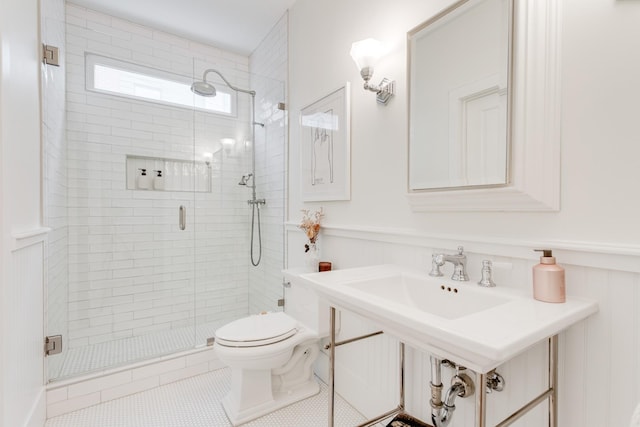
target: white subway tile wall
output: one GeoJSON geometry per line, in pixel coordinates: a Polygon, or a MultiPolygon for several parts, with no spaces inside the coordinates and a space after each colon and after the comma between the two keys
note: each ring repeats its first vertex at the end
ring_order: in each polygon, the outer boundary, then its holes
{"type": "MultiPolygon", "coordinates": [[[[264,226],[266,254],[262,263],[274,263],[276,267],[263,267],[279,274],[282,264],[282,238],[285,121],[283,112],[273,108],[273,103],[284,101],[283,75],[276,76],[280,80],[252,78],[249,73],[249,58],[66,3],[66,119],[67,147],[52,146],[50,157],[66,161],[57,173],[52,169],[51,186],[60,186],[55,192],[60,222],[53,224],[54,235],[69,236],[51,245],[50,269],[59,263],[60,283],[64,283],[68,271],[68,290],[59,292],[60,316],[68,316],[67,348],[73,349],[162,331],[218,322],[247,314],[249,301],[249,192],[236,184],[251,168],[250,125],[250,100],[246,94],[238,94],[238,117],[234,118],[85,91],[84,55],[89,52],[160,69],[199,79],[206,68],[217,68],[234,85],[248,89],[254,80],[265,82],[256,89],[259,121],[265,121],[266,142],[256,144],[271,151],[258,152],[259,164],[269,172],[270,178],[259,179],[259,185],[274,183],[264,195],[268,200],[263,216],[280,228],[264,226]],[[211,192],[127,190],[126,156],[174,158],[173,167],[194,159],[201,166],[207,162],[211,179],[211,192]],[[179,230],[178,208],[186,207],[186,230],[179,230]],[[222,149],[221,138],[235,138],[236,146],[222,149]]],[[[197,178],[192,171],[171,170],[166,173],[189,181],[197,178]]],[[[274,295],[257,304],[262,309],[275,308],[274,295]]],[[[194,344],[202,344],[206,338],[203,333],[194,334],[194,344]]],[[[277,54],[286,59],[286,45],[279,44],[277,54]]],[[[271,278],[281,288],[281,278],[271,278]]],[[[276,74],[265,65],[265,71],[276,74]]],[[[191,188],[202,183],[191,183],[191,188]]]]}

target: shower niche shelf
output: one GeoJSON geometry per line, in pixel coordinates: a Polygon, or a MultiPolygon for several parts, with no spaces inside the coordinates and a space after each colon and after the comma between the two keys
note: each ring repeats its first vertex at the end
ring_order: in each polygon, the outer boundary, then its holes
{"type": "Polygon", "coordinates": [[[155,191],[194,192],[212,192],[212,167],[210,163],[176,159],[127,155],[126,160],[126,184],[128,190],[155,191]],[[146,171],[143,179],[142,170],[146,171]]]}

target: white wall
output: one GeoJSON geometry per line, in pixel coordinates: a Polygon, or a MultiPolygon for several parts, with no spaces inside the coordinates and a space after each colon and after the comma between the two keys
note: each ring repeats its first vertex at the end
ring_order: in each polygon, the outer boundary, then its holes
{"type": "Polygon", "coordinates": [[[11,426],[42,425],[44,418],[43,405],[44,401],[42,345],[43,341],[43,235],[41,225],[40,142],[40,45],[37,1],[10,0],[2,3],[0,18],[0,217],[0,270],[0,334],[2,341],[0,348],[0,425],[11,426]]]}
{"type": "MultiPolygon", "coordinates": [[[[638,49],[640,6],[635,2],[601,2],[594,0],[564,0],[562,62],[562,210],[557,213],[412,213],[405,197],[407,168],[406,32],[452,2],[448,1],[427,2],[403,0],[390,5],[383,1],[318,2],[299,0],[290,11],[290,113],[295,118],[301,107],[348,81],[352,81],[352,128],[351,201],[315,203],[306,207],[324,206],[326,227],[321,237],[323,258],[340,268],[384,262],[395,262],[428,268],[431,251],[453,250],[458,243],[466,243],[470,256],[470,272],[477,274],[483,257],[513,263],[514,269],[502,282],[530,289],[530,269],[537,257],[529,250],[538,244],[558,247],[559,261],[567,266],[569,292],[594,298],[601,304],[600,314],[562,334],[560,425],[570,427],[585,425],[625,425],[640,395],[636,384],[640,383],[640,333],[634,313],[639,307],[640,228],[636,224],[640,211],[638,195],[640,142],[634,119],[635,101],[640,95],[640,88],[636,80],[640,72],[640,60],[628,53],[638,49]],[[397,79],[397,94],[386,107],[377,105],[372,94],[359,89],[361,80],[349,55],[350,43],[371,36],[394,44],[394,49],[379,65],[373,80],[385,77],[397,79]],[[620,366],[628,366],[623,375],[618,372],[620,366]]],[[[507,393],[490,397],[501,414],[524,400],[528,388],[543,373],[544,353],[534,349],[503,367],[512,386],[507,393]]],[[[300,220],[299,128],[295,119],[291,120],[289,175],[289,248],[301,247],[303,236],[292,226],[300,220]]],[[[425,355],[412,355],[410,409],[421,415],[427,414],[425,355]]],[[[358,373],[361,381],[340,390],[370,415],[380,410],[357,398],[376,386],[356,364],[358,357],[352,357],[341,369],[358,373]]],[[[361,352],[378,371],[393,364],[371,353],[379,343],[371,345],[361,352]]],[[[466,402],[454,418],[452,426],[463,426],[472,409],[466,402]]],[[[540,410],[516,425],[542,426],[540,410]]],[[[302,264],[302,254],[291,249],[287,259],[290,266],[302,264]]],[[[366,322],[351,329],[366,329],[366,322]]]]}
{"type": "MultiPolygon", "coordinates": [[[[450,213],[412,214],[405,199],[407,151],[406,63],[405,42],[406,32],[450,3],[444,0],[433,2],[402,0],[391,7],[383,1],[325,2],[318,4],[305,0],[299,0],[291,11],[290,85],[292,114],[308,103],[348,80],[352,82],[352,200],[348,203],[328,203],[326,222],[392,227],[402,226],[427,232],[531,238],[550,240],[577,240],[635,244],[640,239],[640,229],[631,226],[640,214],[640,201],[628,197],[635,193],[640,171],[634,164],[640,150],[632,112],[640,90],[635,82],[640,62],[628,53],[636,48],[634,35],[639,31],[634,24],[640,12],[637,3],[624,1],[610,2],[564,0],[563,69],[562,208],[561,212],[546,214],[514,213],[450,213]],[[386,107],[379,106],[370,99],[374,96],[359,88],[361,80],[349,55],[350,43],[366,37],[375,37],[393,44],[394,50],[382,60],[374,76],[375,81],[385,76],[397,80],[397,94],[386,107]]],[[[297,220],[300,204],[298,167],[291,167],[290,212],[291,220],[297,220]]],[[[297,128],[292,125],[290,158],[294,166],[298,160],[297,128]]]]}

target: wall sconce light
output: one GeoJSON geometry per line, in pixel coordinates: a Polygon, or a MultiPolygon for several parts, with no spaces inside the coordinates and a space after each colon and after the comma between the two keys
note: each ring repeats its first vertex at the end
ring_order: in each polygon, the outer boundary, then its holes
{"type": "Polygon", "coordinates": [[[224,151],[228,156],[231,152],[236,143],[236,140],[232,138],[222,138],[220,141],[222,145],[224,151]]]}
{"type": "Polygon", "coordinates": [[[386,105],[395,91],[395,81],[391,81],[384,77],[378,86],[369,83],[374,71],[374,67],[378,59],[384,54],[386,50],[384,46],[380,41],[370,38],[356,42],[353,43],[350,53],[359,70],[361,75],[364,80],[364,89],[371,91],[376,93],[377,102],[381,104],[386,105]]]}

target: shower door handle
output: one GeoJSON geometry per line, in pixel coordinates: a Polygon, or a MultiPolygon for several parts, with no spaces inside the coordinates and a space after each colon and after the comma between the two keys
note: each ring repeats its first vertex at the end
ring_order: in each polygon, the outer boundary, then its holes
{"type": "Polygon", "coordinates": [[[186,209],[184,205],[179,206],[179,226],[180,230],[185,230],[186,226],[186,209]]]}

